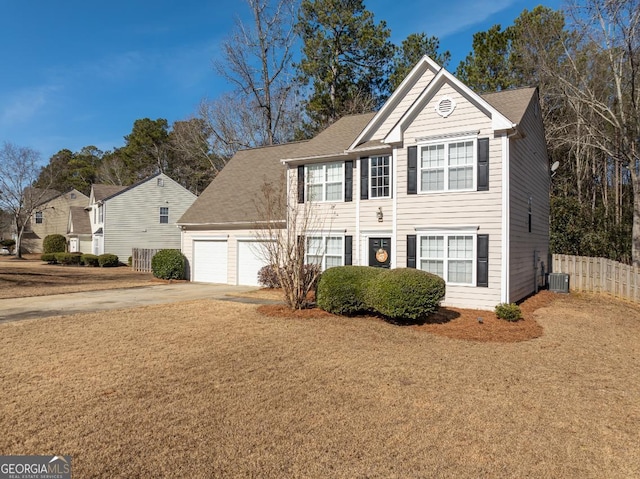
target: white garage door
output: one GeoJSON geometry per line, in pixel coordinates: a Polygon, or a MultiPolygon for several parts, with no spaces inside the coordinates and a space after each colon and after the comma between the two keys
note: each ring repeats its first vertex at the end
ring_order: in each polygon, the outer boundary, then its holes
{"type": "Polygon", "coordinates": [[[227,283],[227,241],[221,240],[196,240],[193,244],[193,262],[194,268],[193,277],[193,281],[213,283],[227,283]]]}
{"type": "Polygon", "coordinates": [[[269,262],[264,259],[264,254],[259,242],[255,241],[238,241],[238,285],[258,285],[257,275],[259,270],[269,262]]]}

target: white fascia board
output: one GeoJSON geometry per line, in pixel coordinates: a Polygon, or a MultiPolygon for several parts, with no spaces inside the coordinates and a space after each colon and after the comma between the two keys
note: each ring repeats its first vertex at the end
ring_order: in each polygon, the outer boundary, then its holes
{"type": "Polygon", "coordinates": [[[387,100],[382,107],[367,125],[347,150],[353,150],[370,134],[372,129],[382,123],[382,119],[386,117],[390,112],[408,92],[417,79],[421,76],[429,69],[436,72],[443,68],[425,54],[419,61],[387,100]]]}
{"type": "Polygon", "coordinates": [[[347,159],[351,154],[345,152],[327,155],[323,155],[304,157],[285,159],[280,160],[281,163],[285,165],[290,165],[294,166],[298,164],[303,164],[311,162],[320,162],[340,160],[347,159]]]}

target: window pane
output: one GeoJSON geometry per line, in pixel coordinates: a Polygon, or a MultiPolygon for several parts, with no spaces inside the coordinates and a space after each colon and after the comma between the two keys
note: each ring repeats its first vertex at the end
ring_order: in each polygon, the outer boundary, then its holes
{"type": "Polygon", "coordinates": [[[306,263],[309,264],[315,264],[321,266],[322,266],[322,256],[316,255],[307,255],[306,259],[306,263]]]}
{"type": "Polygon", "coordinates": [[[335,163],[326,165],[326,182],[342,182],[342,176],[343,178],[342,169],[342,163],[335,163]]]}
{"type": "Polygon", "coordinates": [[[320,183],[320,185],[309,185],[308,190],[308,197],[309,201],[322,201],[322,197],[323,187],[320,183]]]}
{"type": "Polygon", "coordinates": [[[307,237],[307,253],[310,255],[324,254],[324,245],[322,237],[307,237]]]}
{"type": "Polygon", "coordinates": [[[427,272],[438,275],[438,276],[443,277],[443,260],[421,260],[421,269],[427,272]]]}
{"type": "Polygon", "coordinates": [[[343,241],[341,237],[328,237],[327,240],[326,255],[337,255],[342,256],[342,247],[343,241]]]}
{"type": "Polygon", "coordinates": [[[323,179],[323,165],[311,165],[307,167],[307,183],[312,184],[322,183],[323,179]]]}
{"type": "Polygon", "coordinates": [[[449,145],[449,165],[453,166],[462,165],[468,165],[472,164],[473,160],[473,141],[454,143],[449,145]]]}
{"type": "Polygon", "coordinates": [[[342,200],[342,183],[332,183],[326,185],[327,190],[326,196],[326,200],[329,201],[342,200]]]}
{"type": "Polygon", "coordinates": [[[421,238],[421,257],[428,258],[444,258],[444,238],[441,236],[427,236],[421,238]]]}
{"type": "Polygon", "coordinates": [[[430,145],[432,146],[423,147],[422,150],[421,168],[435,168],[444,166],[444,145],[430,145]]]}
{"type": "Polygon", "coordinates": [[[389,173],[390,169],[389,167],[390,157],[385,156],[383,157],[370,157],[370,177],[371,197],[375,198],[380,197],[389,197],[389,173]]]}
{"type": "Polygon", "coordinates": [[[448,239],[448,258],[454,258],[473,259],[473,238],[470,236],[450,236],[448,239]]]}
{"type": "Polygon", "coordinates": [[[448,263],[448,276],[447,281],[454,283],[465,283],[470,284],[472,281],[472,261],[468,260],[449,260],[448,263]]]}
{"type": "Polygon", "coordinates": [[[439,191],[444,190],[444,170],[428,170],[422,171],[421,180],[421,189],[424,191],[439,191]]]}
{"type": "Polygon", "coordinates": [[[460,167],[458,168],[451,168],[449,171],[449,189],[453,190],[460,189],[467,189],[472,188],[473,184],[473,167],[460,167]]]}
{"type": "Polygon", "coordinates": [[[342,257],[340,256],[326,256],[326,268],[328,268],[336,266],[342,266],[342,257]]]}

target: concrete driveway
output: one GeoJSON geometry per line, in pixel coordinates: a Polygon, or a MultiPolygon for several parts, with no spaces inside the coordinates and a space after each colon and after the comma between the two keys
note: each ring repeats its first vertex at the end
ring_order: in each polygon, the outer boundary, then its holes
{"type": "Polygon", "coordinates": [[[82,292],[46,296],[42,296],[8,299],[0,299],[0,322],[100,311],[114,309],[132,308],[146,305],[161,304],[200,299],[218,299],[257,303],[271,302],[239,297],[232,295],[258,289],[251,286],[234,286],[219,284],[189,283],[165,284],[132,288],[82,292]]]}

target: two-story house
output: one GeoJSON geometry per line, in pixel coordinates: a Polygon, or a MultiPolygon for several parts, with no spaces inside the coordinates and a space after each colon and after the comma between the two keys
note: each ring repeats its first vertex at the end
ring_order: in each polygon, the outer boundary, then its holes
{"type": "Polygon", "coordinates": [[[419,268],[443,277],[447,284],[445,305],[491,309],[501,302],[515,302],[535,291],[548,266],[549,220],[549,171],[544,133],[536,88],[509,90],[483,95],[477,94],[426,56],[415,67],[378,112],[344,117],[309,141],[238,152],[212,184],[179,221],[183,231],[182,248],[189,261],[191,280],[255,285],[255,274],[264,261],[257,246],[262,236],[255,224],[261,220],[255,202],[260,199],[261,184],[275,181],[285,170],[289,202],[296,202],[302,210],[318,219],[307,231],[297,231],[304,239],[309,262],[319,262],[323,268],[344,264],[419,268]]]}
{"type": "MultiPolygon", "coordinates": [[[[127,262],[128,257],[132,255],[132,248],[169,249],[180,249],[181,239],[180,231],[176,226],[176,221],[195,202],[196,196],[178,183],[163,173],[159,173],[128,187],[121,186],[93,184],[87,208],[91,238],[91,253],[98,255],[108,253],[117,255],[121,262],[127,262]]],[[[85,231],[84,221],[79,215],[76,224],[78,231],[85,231]]]]}
{"type": "Polygon", "coordinates": [[[75,207],[85,207],[89,200],[87,196],[75,189],[72,189],[63,193],[55,190],[42,190],[36,195],[40,200],[39,204],[35,207],[24,232],[21,246],[24,251],[32,253],[43,253],[43,239],[48,235],[57,234],[66,235],[69,215],[71,209],[75,207]]]}

